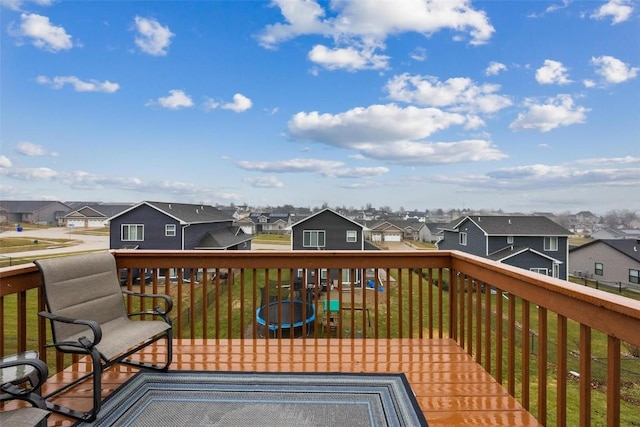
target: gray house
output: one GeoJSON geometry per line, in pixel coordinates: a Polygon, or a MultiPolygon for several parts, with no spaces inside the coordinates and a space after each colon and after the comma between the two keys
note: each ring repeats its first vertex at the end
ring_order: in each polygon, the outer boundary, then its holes
{"type": "Polygon", "coordinates": [[[155,202],[144,201],[110,218],[110,249],[117,249],[127,248],[131,249],[206,250],[250,250],[252,236],[246,234],[238,227],[233,226],[233,219],[213,206],[188,204],[155,202]]]}
{"type": "MultiPolygon", "coordinates": [[[[291,228],[292,235],[291,240],[291,250],[348,250],[357,251],[379,249],[365,240],[365,231],[369,230],[363,225],[340,214],[330,209],[326,208],[293,224],[291,228]]],[[[345,287],[353,283],[357,286],[361,286],[365,272],[358,270],[353,271],[349,269],[328,271],[324,268],[319,272],[320,277],[316,279],[314,270],[305,271],[299,268],[296,275],[297,281],[306,283],[307,287],[312,287],[317,283],[324,289],[329,286],[337,284],[339,280],[345,287]]]]}
{"type": "Polygon", "coordinates": [[[573,276],[584,277],[595,280],[602,284],[620,287],[618,286],[640,289],[640,240],[624,239],[603,239],[592,241],[581,246],[570,249],[569,255],[573,276]]]}
{"type": "Polygon", "coordinates": [[[566,280],[568,276],[568,248],[568,238],[571,234],[568,230],[545,217],[539,216],[465,216],[442,226],[443,231],[441,240],[437,243],[438,249],[445,250],[458,250],[480,256],[517,267],[566,280]]]}
{"type": "Polygon", "coordinates": [[[69,206],[59,201],[38,201],[34,200],[24,201],[4,200],[0,202],[0,209],[7,224],[12,224],[29,223],[43,225],[57,226],[62,224],[62,217],[73,209],[69,206]]]}

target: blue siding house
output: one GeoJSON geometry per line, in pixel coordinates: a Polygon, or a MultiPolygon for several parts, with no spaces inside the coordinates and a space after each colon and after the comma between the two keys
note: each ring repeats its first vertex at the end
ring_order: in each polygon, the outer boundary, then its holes
{"type": "Polygon", "coordinates": [[[437,244],[439,250],[457,250],[483,257],[517,267],[566,280],[568,279],[568,253],[569,249],[568,238],[571,234],[568,230],[543,216],[465,216],[442,226],[443,238],[437,244]]]}
{"type": "MultiPolygon", "coordinates": [[[[292,225],[291,250],[349,250],[353,251],[372,250],[378,250],[376,246],[365,240],[365,231],[369,230],[363,225],[328,208],[320,211],[297,222],[292,225]]],[[[306,282],[307,287],[313,287],[316,283],[324,289],[340,282],[346,287],[353,283],[357,286],[361,286],[366,273],[362,271],[345,269],[340,272],[336,270],[328,271],[324,269],[320,271],[320,278],[315,279],[315,271],[309,270],[305,274],[301,268],[297,273],[297,280],[306,282]]]]}
{"type": "Polygon", "coordinates": [[[179,250],[250,250],[252,236],[244,233],[240,228],[233,225],[234,219],[213,206],[188,204],[155,202],[144,201],[110,218],[110,249],[156,249],[179,250]]]}

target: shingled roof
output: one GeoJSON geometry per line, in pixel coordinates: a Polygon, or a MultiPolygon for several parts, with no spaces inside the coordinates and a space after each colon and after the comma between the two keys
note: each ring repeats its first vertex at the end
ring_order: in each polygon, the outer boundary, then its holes
{"type": "Polygon", "coordinates": [[[209,223],[216,222],[224,222],[233,221],[233,218],[227,214],[212,206],[208,205],[173,203],[160,202],[144,201],[114,216],[111,219],[145,204],[164,213],[165,214],[179,221],[183,224],[209,223]]]}
{"type": "Polygon", "coordinates": [[[640,240],[634,239],[598,239],[580,246],[570,249],[570,253],[592,245],[601,243],[606,245],[627,256],[635,260],[640,262],[640,240]]]}
{"type": "Polygon", "coordinates": [[[448,230],[456,230],[465,220],[470,220],[488,235],[520,236],[570,236],[572,233],[563,227],[544,216],[467,216],[454,220],[441,228],[448,230]]]}

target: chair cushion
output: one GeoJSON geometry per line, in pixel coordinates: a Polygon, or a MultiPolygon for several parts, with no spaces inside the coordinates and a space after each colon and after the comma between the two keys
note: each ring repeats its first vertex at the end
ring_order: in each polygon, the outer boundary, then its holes
{"type": "Polygon", "coordinates": [[[25,427],[33,427],[49,415],[49,411],[34,407],[29,407],[27,408],[21,408],[8,411],[0,412],[0,426],[25,427]]]}
{"type": "MultiPolygon", "coordinates": [[[[96,347],[106,358],[110,360],[114,357],[139,344],[143,343],[157,335],[167,330],[171,327],[167,322],[151,320],[140,321],[130,320],[127,318],[118,318],[101,325],[102,331],[102,340],[96,347]]],[[[82,332],[67,338],[71,341],[75,341],[83,335],[91,340],[94,338],[89,330],[82,332]]],[[[61,349],[66,349],[61,346],[61,349]]]]}

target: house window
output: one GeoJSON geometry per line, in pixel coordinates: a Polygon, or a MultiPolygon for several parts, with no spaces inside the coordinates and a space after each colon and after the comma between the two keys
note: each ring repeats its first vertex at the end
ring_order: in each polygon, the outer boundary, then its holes
{"type": "Polygon", "coordinates": [[[144,225],[140,224],[121,224],[121,241],[144,241],[144,225]]]}
{"type": "Polygon", "coordinates": [[[349,242],[357,242],[357,231],[355,230],[347,230],[346,233],[346,241],[349,242]]]}
{"type": "Polygon", "coordinates": [[[507,244],[513,244],[514,242],[514,237],[512,236],[507,236],[506,241],[507,239],[507,244]]]}
{"type": "Polygon", "coordinates": [[[303,247],[325,247],[325,230],[304,230],[303,235],[303,247]]]}
{"type": "Polygon", "coordinates": [[[466,246],[467,244],[467,233],[465,232],[460,232],[459,235],[459,244],[463,246],[466,246]]]}
{"type": "Polygon", "coordinates": [[[165,236],[170,237],[176,236],[176,225],[174,224],[166,224],[165,227],[165,236]]]}
{"type": "Polygon", "coordinates": [[[320,278],[323,279],[327,279],[327,269],[321,269],[320,272],[320,278]]]}
{"type": "Polygon", "coordinates": [[[633,283],[638,284],[640,283],[640,270],[630,269],[629,270],[629,282],[633,283]]]}
{"type": "Polygon", "coordinates": [[[558,249],[558,237],[545,237],[544,240],[544,250],[547,251],[557,251],[558,249]]]}
{"type": "Polygon", "coordinates": [[[595,275],[602,276],[603,276],[603,264],[596,261],[594,271],[595,275]]]}

